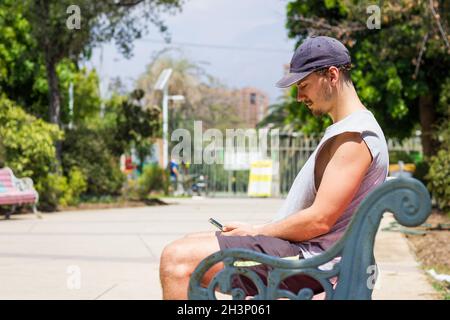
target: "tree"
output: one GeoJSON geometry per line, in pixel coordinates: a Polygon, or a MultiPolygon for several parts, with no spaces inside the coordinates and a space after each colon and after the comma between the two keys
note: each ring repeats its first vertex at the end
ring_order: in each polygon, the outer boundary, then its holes
{"type": "Polygon", "coordinates": [[[160,112],[159,108],[148,106],[144,106],[142,101],[144,94],[143,90],[138,89],[132,92],[129,98],[123,101],[118,111],[116,121],[116,128],[115,141],[117,142],[115,152],[116,155],[120,155],[128,151],[132,148],[136,150],[139,160],[139,171],[143,173],[143,166],[145,158],[151,155],[151,151],[152,139],[160,132],[160,112]]]}
{"type": "Polygon", "coordinates": [[[429,159],[429,170],[428,174],[425,178],[427,181],[427,185],[436,202],[437,207],[446,213],[450,213],[450,108],[447,107],[450,105],[450,79],[444,84],[446,91],[441,97],[439,102],[442,107],[447,106],[445,110],[446,117],[438,124],[436,134],[436,140],[440,142],[440,147],[437,153],[429,159]]]}
{"type": "Polygon", "coordinates": [[[145,107],[142,102],[143,92],[136,90],[128,96],[121,96],[114,94],[105,104],[104,116],[97,114],[74,124],[72,129],[66,129],[66,137],[63,143],[63,152],[62,163],[66,177],[74,167],[78,167],[86,177],[88,182],[87,194],[96,196],[105,195],[116,195],[120,193],[124,177],[119,166],[119,159],[121,155],[130,153],[131,149],[135,150],[140,161],[138,170],[142,170],[145,158],[150,155],[153,139],[160,131],[159,109],[145,107]]]}
{"type": "Polygon", "coordinates": [[[62,162],[65,176],[69,176],[73,168],[78,168],[86,178],[87,184],[86,193],[91,196],[118,195],[120,193],[125,176],[120,170],[118,157],[113,155],[107,144],[101,131],[90,128],[83,125],[79,125],[71,129],[66,129],[66,136],[62,145],[63,151],[62,162]]]}
{"type": "Polygon", "coordinates": [[[173,69],[169,84],[169,94],[183,95],[185,99],[182,103],[175,103],[170,105],[169,120],[169,132],[179,128],[184,128],[189,130],[193,130],[193,121],[203,121],[203,129],[214,128],[222,129],[238,127],[243,123],[235,109],[237,105],[237,96],[216,79],[205,72],[201,66],[185,58],[173,58],[162,52],[162,55],[158,55],[154,57],[152,62],[148,64],[146,71],[138,80],[138,87],[145,91],[145,105],[160,105],[162,96],[161,92],[153,90],[155,84],[159,75],[164,69],[169,68],[173,69]]]}
{"type": "Polygon", "coordinates": [[[49,114],[50,122],[61,126],[61,96],[57,71],[57,66],[65,57],[77,62],[82,57],[89,57],[93,48],[100,43],[114,39],[121,52],[126,56],[131,55],[132,45],[132,40],[141,37],[146,28],[142,21],[148,20],[159,27],[163,33],[167,29],[159,17],[161,11],[173,11],[180,8],[182,0],[135,0],[97,1],[81,0],[74,6],[72,0],[25,0],[23,7],[24,14],[32,26],[31,32],[42,54],[45,66],[49,90],[49,114]]]}
{"type": "Polygon", "coordinates": [[[169,132],[180,126],[186,125],[186,120],[191,120],[194,116],[194,110],[201,98],[200,86],[202,81],[202,78],[205,74],[203,69],[194,63],[184,58],[179,59],[175,59],[165,55],[161,56],[157,54],[147,66],[145,71],[138,80],[137,87],[145,92],[144,101],[145,105],[150,106],[161,106],[162,93],[153,89],[159,76],[164,69],[171,68],[172,72],[168,86],[169,95],[184,95],[184,100],[183,102],[170,105],[169,120],[169,132]]]}
{"type": "Polygon", "coordinates": [[[61,100],[62,104],[61,113],[61,124],[66,124],[81,125],[90,121],[90,119],[98,117],[100,115],[101,103],[102,103],[100,95],[100,81],[95,69],[89,71],[85,68],[78,70],[73,70],[66,68],[58,68],[59,70],[58,74],[61,81],[61,100]],[[69,88],[72,83],[73,87],[73,111],[69,110],[69,88]]]}
{"type": "Polygon", "coordinates": [[[37,47],[36,41],[31,35],[31,26],[28,20],[23,16],[23,2],[12,0],[3,0],[0,6],[0,41],[0,89],[2,93],[22,107],[28,112],[39,117],[42,115],[42,106],[48,106],[48,101],[45,68],[39,55],[36,55],[37,47]]]}
{"type": "Polygon", "coordinates": [[[287,26],[290,37],[301,41],[306,37],[313,34],[328,35],[338,38],[349,47],[355,67],[352,74],[352,79],[363,102],[372,110],[382,126],[387,136],[402,139],[411,135],[412,130],[419,126],[422,134],[422,144],[425,155],[431,155],[436,152],[437,143],[433,136],[434,124],[445,115],[444,110],[447,106],[440,107],[438,102],[444,91],[444,84],[449,77],[447,70],[450,68],[450,38],[447,31],[450,23],[450,2],[442,0],[422,0],[380,1],[379,6],[381,12],[380,29],[368,29],[368,22],[371,18],[366,9],[374,3],[370,1],[330,0],[295,0],[287,4],[287,26]]]}
{"type": "MultiPolygon", "coordinates": [[[[48,120],[49,89],[46,77],[45,67],[42,56],[35,53],[39,50],[37,44],[31,33],[32,26],[23,14],[24,10],[21,2],[10,0],[5,0],[0,7],[0,29],[4,32],[0,33],[0,89],[2,93],[22,107],[27,112],[43,119],[48,120]]],[[[99,80],[95,71],[88,72],[85,68],[78,70],[77,64],[66,57],[58,63],[56,70],[59,81],[59,89],[61,93],[61,125],[67,124],[71,121],[79,122],[99,111],[100,106],[99,85],[99,80]],[[73,84],[74,94],[74,113],[71,119],[68,108],[68,91],[71,83],[73,84]]]]}
{"type": "Polygon", "coordinates": [[[19,176],[27,176],[38,179],[46,175],[56,167],[54,141],[62,138],[63,132],[55,126],[28,114],[13,102],[2,95],[0,98],[0,133],[1,141],[4,157],[4,161],[3,165],[11,166],[19,176]]]}

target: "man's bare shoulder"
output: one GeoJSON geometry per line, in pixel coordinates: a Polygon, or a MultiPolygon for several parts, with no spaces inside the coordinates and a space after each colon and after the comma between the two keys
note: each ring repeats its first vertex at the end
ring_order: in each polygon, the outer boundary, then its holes
{"type": "Polygon", "coordinates": [[[332,139],[330,146],[330,153],[332,156],[336,154],[337,151],[339,153],[344,152],[357,153],[361,152],[370,155],[370,152],[359,132],[343,132],[332,139]]]}

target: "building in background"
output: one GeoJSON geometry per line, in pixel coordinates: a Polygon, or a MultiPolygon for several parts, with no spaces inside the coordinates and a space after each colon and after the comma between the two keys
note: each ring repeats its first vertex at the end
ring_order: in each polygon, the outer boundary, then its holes
{"type": "Polygon", "coordinates": [[[239,115],[244,121],[247,128],[255,128],[258,123],[267,115],[269,106],[269,98],[267,94],[260,90],[256,88],[252,87],[246,87],[241,89],[237,89],[235,92],[238,97],[238,103],[237,108],[239,115]]]}

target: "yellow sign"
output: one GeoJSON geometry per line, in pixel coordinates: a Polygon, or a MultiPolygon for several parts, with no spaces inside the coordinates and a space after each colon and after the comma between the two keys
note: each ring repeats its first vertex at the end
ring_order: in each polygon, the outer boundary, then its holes
{"type": "Polygon", "coordinates": [[[271,197],[272,179],[272,160],[262,160],[260,161],[255,161],[251,162],[250,167],[250,171],[248,189],[248,195],[255,197],[271,197]]]}

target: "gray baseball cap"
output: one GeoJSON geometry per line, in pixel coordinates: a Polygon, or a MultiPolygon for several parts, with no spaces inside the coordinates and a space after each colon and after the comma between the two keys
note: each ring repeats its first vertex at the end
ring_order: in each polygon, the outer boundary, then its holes
{"type": "Polygon", "coordinates": [[[352,63],[349,52],[345,46],[339,40],[325,36],[311,36],[304,40],[304,41],[296,50],[291,60],[289,73],[279,80],[276,84],[277,87],[284,88],[288,87],[303,79],[313,72],[326,67],[343,65],[352,63]]]}

